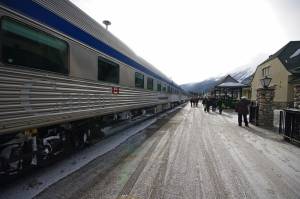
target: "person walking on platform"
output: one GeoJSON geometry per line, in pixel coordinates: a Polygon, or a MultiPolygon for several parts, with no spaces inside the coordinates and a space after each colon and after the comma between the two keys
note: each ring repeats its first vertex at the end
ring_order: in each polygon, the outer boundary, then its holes
{"type": "Polygon", "coordinates": [[[249,113],[248,107],[250,103],[249,102],[245,96],[243,96],[240,101],[236,104],[236,111],[238,114],[238,120],[239,126],[242,126],[242,117],[244,121],[246,127],[248,127],[248,123],[247,116],[249,113]]]}
{"type": "Polygon", "coordinates": [[[220,98],[217,102],[217,106],[219,111],[219,114],[222,114],[223,106],[224,108],[223,102],[220,98]]]}
{"type": "Polygon", "coordinates": [[[206,111],[206,105],[208,101],[206,97],[204,97],[202,101],[202,104],[204,108],[205,113],[206,111]]]}
{"type": "Polygon", "coordinates": [[[212,111],[215,112],[217,107],[217,102],[215,98],[213,97],[209,100],[211,100],[212,111]]]}
{"type": "Polygon", "coordinates": [[[195,106],[198,107],[199,99],[199,97],[196,97],[195,100],[195,106]]]}
{"type": "Polygon", "coordinates": [[[210,107],[212,103],[212,102],[211,98],[208,98],[206,103],[205,108],[206,112],[210,112],[210,107]]]}

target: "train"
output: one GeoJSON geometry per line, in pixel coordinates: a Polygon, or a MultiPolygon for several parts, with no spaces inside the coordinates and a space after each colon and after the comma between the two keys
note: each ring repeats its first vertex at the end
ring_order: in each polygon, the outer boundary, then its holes
{"type": "Polygon", "coordinates": [[[128,120],[150,112],[156,114],[183,103],[187,100],[187,95],[179,86],[156,68],[138,55],[119,39],[68,0],[0,0],[0,22],[1,26],[0,41],[0,176],[9,176],[19,174],[25,169],[39,166],[67,150],[66,146],[77,149],[83,147],[95,134],[99,134],[103,126],[118,121],[128,120]]]}

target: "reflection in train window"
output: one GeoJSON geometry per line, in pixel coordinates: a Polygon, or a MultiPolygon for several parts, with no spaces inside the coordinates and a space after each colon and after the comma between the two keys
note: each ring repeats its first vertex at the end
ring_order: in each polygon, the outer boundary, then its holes
{"type": "Polygon", "coordinates": [[[149,90],[153,90],[153,79],[148,77],[147,80],[147,89],[149,90]]]}
{"type": "Polygon", "coordinates": [[[166,85],[164,85],[162,89],[163,92],[166,92],[166,85]]]}
{"type": "Polygon", "coordinates": [[[167,92],[170,93],[171,93],[171,87],[169,86],[167,86],[167,92]]]}
{"type": "Polygon", "coordinates": [[[140,73],[136,72],[135,75],[135,87],[140,88],[144,88],[144,75],[140,73]]]}
{"type": "Polygon", "coordinates": [[[161,83],[159,81],[157,84],[157,91],[159,91],[160,93],[161,89],[161,83]]]}
{"type": "Polygon", "coordinates": [[[107,59],[100,57],[98,57],[98,80],[106,82],[114,83],[118,84],[119,82],[119,65],[107,59]]]}
{"type": "Polygon", "coordinates": [[[68,44],[62,40],[48,34],[39,30],[33,28],[29,26],[6,17],[1,19],[1,49],[2,47],[1,59],[3,63],[28,67],[43,70],[65,74],[68,74],[68,44]]]}

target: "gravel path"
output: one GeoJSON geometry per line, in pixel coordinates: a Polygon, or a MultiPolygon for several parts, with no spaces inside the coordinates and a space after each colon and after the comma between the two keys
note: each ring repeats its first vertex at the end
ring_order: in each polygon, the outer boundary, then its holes
{"type": "Polygon", "coordinates": [[[71,176],[64,179],[63,184],[73,183],[73,194],[61,194],[61,192],[68,192],[71,188],[62,189],[62,184],[55,184],[36,198],[45,198],[53,196],[57,198],[185,198],[195,199],[200,198],[300,198],[300,148],[284,142],[280,135],[251,126],[247,128],[238,126],[234,114],[225,113],[221,115],[214,113],[205,113],[202,108],[191,108],[187,106],[174,116],[167,119],[146,129],[142,141],[137,136],[131,143],[140,143],[132,146],[130,152],[120,157],[119,161],[114,163],[112,168],[106,169],[101,169],[100,165],[121,153],[125,149],[120,149],[98,160],[80,171],[75,175],[88,176],[89,182],[80,188],[75,188],[78,178],[71,176]],[[100,172],[92,178],[90,176],[94,168],[94,173],[100,172]]]}

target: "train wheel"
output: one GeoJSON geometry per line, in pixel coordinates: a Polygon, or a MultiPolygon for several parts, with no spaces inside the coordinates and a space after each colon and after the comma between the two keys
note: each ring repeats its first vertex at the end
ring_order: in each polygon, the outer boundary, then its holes
{"type": "Polygon", "coordinates": [[[84,147],[84,146],[88,144],[88,139],[90,136],[90,132],[91,132],[89,128],[88,130],[86,130],[76,133],[73,137],[73,145],[75,149],[79,149],[84,147]]]}

